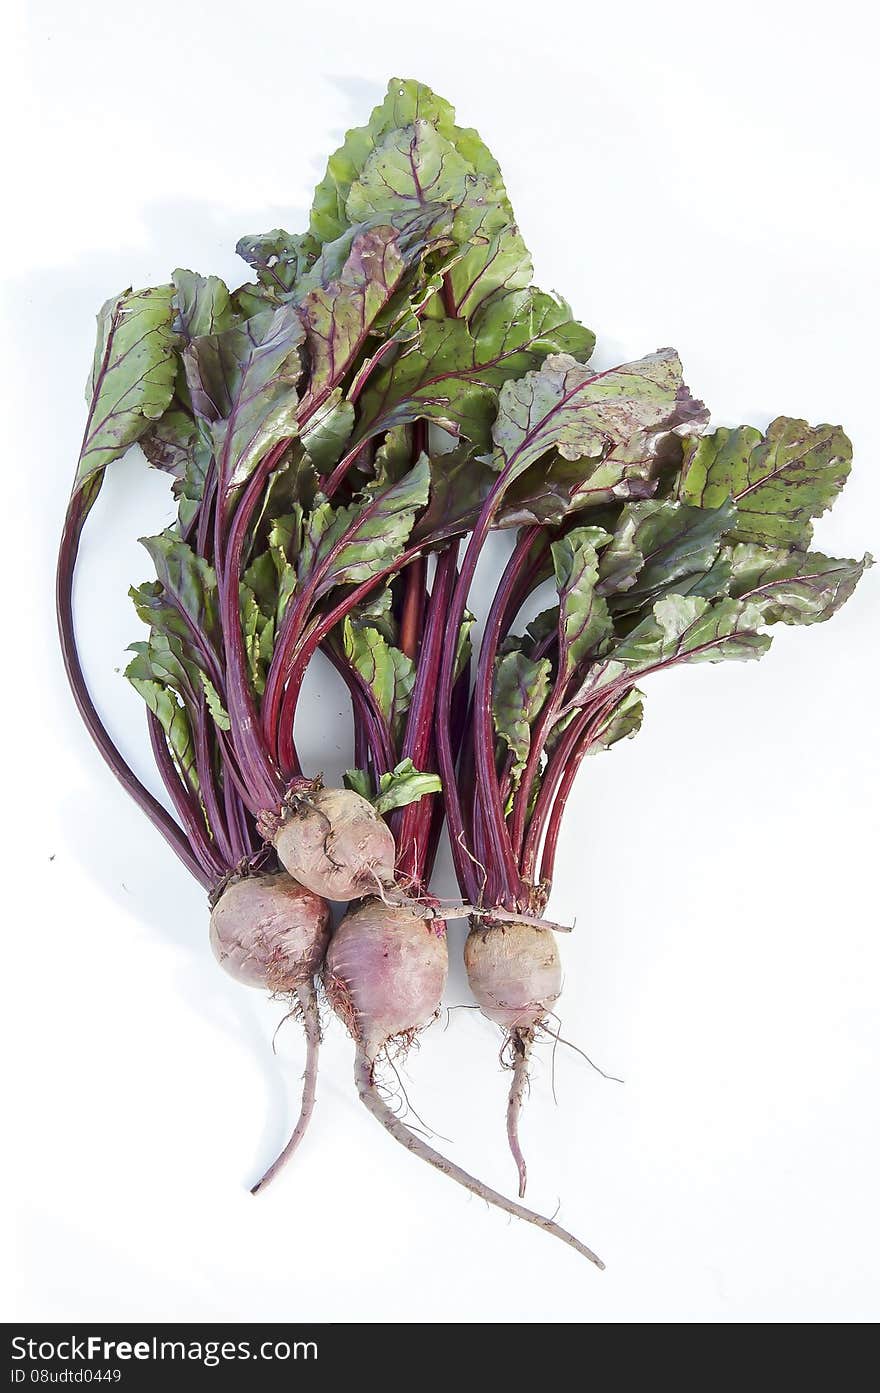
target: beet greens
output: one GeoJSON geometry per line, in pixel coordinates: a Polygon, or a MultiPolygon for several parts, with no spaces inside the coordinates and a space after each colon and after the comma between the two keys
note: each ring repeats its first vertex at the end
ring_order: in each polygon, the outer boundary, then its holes
{"type": "Polygon", "coordinates": [[[437,1016],[447,975],[446,918],[469,916],[466,971],[481,1010],[501,1027],[511,1076],[506,1127],[523,1197],[527,1177],[518,1126],[534,1044],[549,1028],[563,979],[554,926],[545,916],[564,810],[582,759],[638,731],[644,677],[679,663],[762,656],[772,625],[827,620],[850,595],[870,560],[837,560],[811,550],[812,520],[832,504],[850,469],[850,444],[839,429],[780,418],[763,434],[749,427],[707,433],[708,412],[686,387],[678,355],[668,348],[606,371],[588,367],[595,339],[559,298],[539,289],[496,162],[474,131],[457,127],[452,108],[419,83],[395,79],[365,127],[349,132],[317,188],[307,231],[243,237],[237,249],[256,278],[231,291],[218,278],[178,269],[166,286],[120,293],[103,307],[87,394],[88,416],[58,559],[57,594],[61,647],[78,709],[107,763],[210,896],[212,951],[235,978],[285,999],[304,1024],[308,1054],[299,1116],[287,1146],[254,1189],[271,1179],[300,1143],[314,1109],[320,1039],[319,988],[354,1040],[356,1088],[363,1103],[398,1142],[473,1192],[600,1261],[566,1230],[484,1185],[433,1149],[389,1107],[378,1086],[382,1064],[437,1016]],[[134,644],[126,675],[145,702],[152,752],[173,814],[142,785],[109,735],[89,693],[76,646],[72,597],[80,538],[108,468],[134,444],[170,479],[179,514],[174,525],[143,542],[156,576],[130,591],[147,636],[134,644]],[[338,790],[301,764],[295,725],[305,677],[318,653],[340,673],[350,698],[355,763],[338,790]],[[473,663],[471,589],[484,544],[497,528],[515,533],[473,663]],[[430,884],[445,819],[463,904],[443,904],[430,884]],[[518,615],[549,582],[555,600],[518,634],[518,615]],[[350,906],[331,936],[329,900],[350,906]]]}

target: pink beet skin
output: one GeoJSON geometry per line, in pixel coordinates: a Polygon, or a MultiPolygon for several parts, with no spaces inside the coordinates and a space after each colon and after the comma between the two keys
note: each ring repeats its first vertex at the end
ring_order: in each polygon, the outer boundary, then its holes
{"type": "Polygon", "coordinates": [[[466,941],[464,957],[469,983],[476,999],[485,1015],[506,1029],[527,1029],[540,1023],[553,1008],[561,993],[562,985],[561,959],[552,930],[525,923],[506,923],[495,927],[478,927],[471,930],[466,941]]]}
{"type": "Polygon", "coordinates": [[[389,884],[393,879],[396,851],[394,839],[388,826],[368,801],[352,790],[325,788],[303,797],[282,824],[275,836],[275,847],[280,861],[294,878],[315,892],[331,900],[342,902],[370,894],[381,884],[389,884]]]}
{"type": "Polygon", "coordinates": [[[240,982],[274,991],[292,991],[300,984],[311,980],[320,969],[330,936],[330,909],[327,902],[283,873],[255,876],[230,883],[213,909],[210,922],[210,943],[220,965],[240,982]]]}
{"type": "Polygon", "coordinates": [[[445,927],[442,921],[421,919],[405,906],[388,906],[373,897],[346,915],[329,945],[324,972],[324,985],[332,1006],[372,1062],[388,1040],[418,1030],[429,1022],[438,1010],[446,980],[448,961],[445,927]]]}

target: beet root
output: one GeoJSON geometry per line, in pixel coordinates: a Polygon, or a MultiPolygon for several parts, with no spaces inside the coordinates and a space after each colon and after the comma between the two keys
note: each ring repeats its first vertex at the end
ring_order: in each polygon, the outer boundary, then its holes
{"type": "Polygon", "coordinates": [[[251,1188],[251,1193],[256,1194],[270,1183],[277,1175],[297,1149],[308,1128],[315,1105],[319,1051],[321,1040],[321,1028],[314,982],[298,986],[296,993],[298,1007],[306,1036],[307,1049],[299,1116],[289,1139],[274,1161],[261,1177],[251,1188]]]}
{"type": "Polygon", "coordinates": [[[233,881],[224,889],[210,915],[210,944],[220,965],[241,983],[280,992],[292,992],[299,984],[312,980],[321,966],[330,936],[330,910],[327,902],[284,873],[254,876],[233,881]]]}
{"type": "Polygon", "coordinates": [[[426,919],[420,909],[387,904],[374,897],[348,913],[333,938],[325,961],[324,984],[328,999],[356,1042],[355,1081],[362,1103],[399,1144],[474,1194],[507,1213],[539,1227],[568,1244],[600,1268],[604,1266],[596,1254],[553,1220],[539,1215],[495,1191],[435,1150],[393,1112],[377,1088],[375,1073],[378,1056],[389,1041],[411,1037],[437,1013],[446,979],[447,961],[445,926],[439,919],[426,919]]]}
{"type": "Polygon", "coordinates": [[[359,1046],[355,1066],[355,1080],[361,1100],[371,1113],[396,1141],[409,1151],[483,1200],[509,1214],[538,1227],[572,1247],[600,1269],[604,1269],[604,1264],[594,1252],[567,1230],[550,1218],[540,1215],[494,1190],[442,1155],[408,1127],[399,1117],[394,1114],[377,1088],[374,1076],[374,1067],[363,1048],[359,1046]]]}
{"type": "Polygon", "coordinates": [[[283,873],[248,877],[230,882],[215,904],[210,921],[210,943],[219,963],[240,982],[292,996],[306,1033],[307,1051],[299,1116],[288,1143],[252,1190],[254,1194],[272,1180],[295,1151],[308,1128],[315,1102],[321,1033],[314,979],[323,961],[330,934],[330,910],[327,902],[283,873]]]}
{"type": "Polygon", "coordinates": [[[371,1060],[375,1060],[385,1044],[397,1037],[412,1036],[437,1014],[445,985],[448,965],[445,925],[442,920],[424,918],[404,905],[387,905],[377,898],[370,898],[345,916],[330,943],[324,970],[324,986],[330,1004],[371,1060]]]}
{"type": "Polygon", "coordinates": [[[473,928],[466,939],[464,955],[469,984],[484,1014],[507,1030],[534,1028],[542,1023],[559,998],[562,987],[561,961],[557,944],[552,930],[527,923],[518,922],[488,927],[481,925],[473,928]]]}
{"type": "Polygon", "coordinates": [[[374,893],[378,887],[393,882],[396,850],[393,836],[388,826],[368,801],[352,790],[324,788],[298,798],[275,835],[274,842],[278,857],[289,873],[304,886],[328,899],[343,902],[374,893]]]}
{"type": "Polygon", "coordinates": [[[528,1065],[536,1030],[542,1025],[561,994],[562,974],[559,950],[552,930],[534,924],[517,922],[471,928],[465,947],[465,963],[471,989],[484,1014],[506,1030],[510,1049],[512,1074],[506,1117],[508,1142],[517,1167],[520,1198],[526,1193],[527,1170],[519,1139],[519,1119],[528,1083],[528,1065]]]}

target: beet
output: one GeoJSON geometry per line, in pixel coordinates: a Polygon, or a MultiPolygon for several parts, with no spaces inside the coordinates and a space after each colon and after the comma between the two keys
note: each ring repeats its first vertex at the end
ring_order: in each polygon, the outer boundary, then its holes
{"type": "Polygon", "coordinates": [[[292,876],[315,893],[342,902],[368,894],[394,879],[395,843],[390,829],[368,801],[351,789],[323,788],[299,798],[275,835],[274,842],[279,859],[292,876]]]}
{"type": "Polygon", "coordinates": [[[472,929],[465,944],[465,962],[469,983],[476,999],[485,1015],[508,1030],[532,1028],[542,1023],[557,1001],[562,991],[562,970],[558,947],[552,930],[531,924],[518,922],[490,927],[480,926],[472,929]]]}
{"type": "Polygon", "coordinates": [[[327,902],[285,873],[233,879],[222,892],[212,911],[209,930],[211,946],[220,965],[242,984],[267,988],[273,992],[291,992],[302,983],[311,981],[320,968],[330,936],[330,910],[327,902]]]}
{"type": "Polygon", "coordinates": [[[398,1037],[411,1037],[431,1021],[439,1009],[446,980],[448,963],[445,924],[439,919],[426,920],[404,906],[386,904],[372,897],[345,916],[332,940],[325,963],[324,986],[332,1007],[370,1059],[375,1060],[386,1043],[398,1037]]]}

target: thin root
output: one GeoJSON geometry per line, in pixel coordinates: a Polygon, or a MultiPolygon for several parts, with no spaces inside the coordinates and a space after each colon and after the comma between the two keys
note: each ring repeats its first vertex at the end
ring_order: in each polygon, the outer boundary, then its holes
{"type": "Polygon", "coordinates": [[[294,1153],[305,1135],[314,1107],[316,1092],[319,1048],[321,1039],[321,1030],[314,984],[310,982],[297,988],[298,1005],[302,1015],[306,1035],[307,1049],[300,1114],[290,1139],[277,1158],[261,1178],[250,1190],[255,1195],[267,1186],[275,1177],[294,1153]]]}
{"type": "Polygon", "coordinates": [[[443,1007],[445,1014],[445,1022],[443,1028],[444,1033],[448,1030],[451,1020],[452,1012],[461,1009],[478,1011],[481,1009],[478,1004],[464,1003],[443,1007]]]}
{"type": "Polygon", "coordinates": [[[283,1016],[274,1030],[271,1042],[271,1048],[274,1055],[277,1055],[276,1041],[278,1036],[285,1024],[293,1018],[302,1015],[302,1009],[297,1001],[287,1013],[283,1016]]]}
{"type": "Polygon", "coordinates": [[[519,1118],[529,1082],[528,1064],[533,1036],[530,1031],[514,1030],[509,1037],[513,1055],[511,1083],[508,1098],[506,1125],[510,1149],[516,1165],[519,1179],[518,1195],[521,1199],[525,1194],[527,1179],[527,1167],[521,1148],[519,1138],[519,1118]]]}
{"type": "Polygon", "coordinates": [[[606,1080],[624,1084],[625,1080],[619,1077],[606,1072],[591,1059],[583,1049],[561,1036],[559,1032],[561,1028],[561,1019],[554,1013],[548,1013],[559,1025],[556,1033],[547,1027],[546,1020],[541,1026],[554,1040],[554,1059],[556,1044],[561,1044],[571,1049],[585,1060],[593,1070],[606,1080]]]}
{"type": "Polygon", "coordinates": [[[451,1139],[436,1131],[418,1112],[411,1103],[399,1071],[392,1057],[386,1052],[385,1057],[395,1076],[403,1103],[403,1110],[400,1114],[396,1114],[402,1121],[409,1113],[421,1124],[421,1128],[412,1128],[427,1138],[435,1136],[451,1144],[451,1139]]]}
{"type": "Polygon", "coordinates": [[[457,843],[474,865],[478,867],[482,874],[481,891],[481,898],[488,879],[488,873],[486,868],[472,853],[466,845],[464,839],[464,833],[462,830],[457,839],[457,843]]]}
{"type": "Polygon", "coordinates": [[[506,1213],[539,1227],[572,1247],[601,1270],[605,1266],[595,1253],[553,1220],[540,1215],[490,1188],[435,1150],[418,1136],[391,1111],[378,1093],[373,1076],[373,1063],[362,1048],[358,1048],[355,1064],[355,1082],[361,1100],[367,1109],[400,1145],[461,1185],[467,1190],[506,1213]]]}

